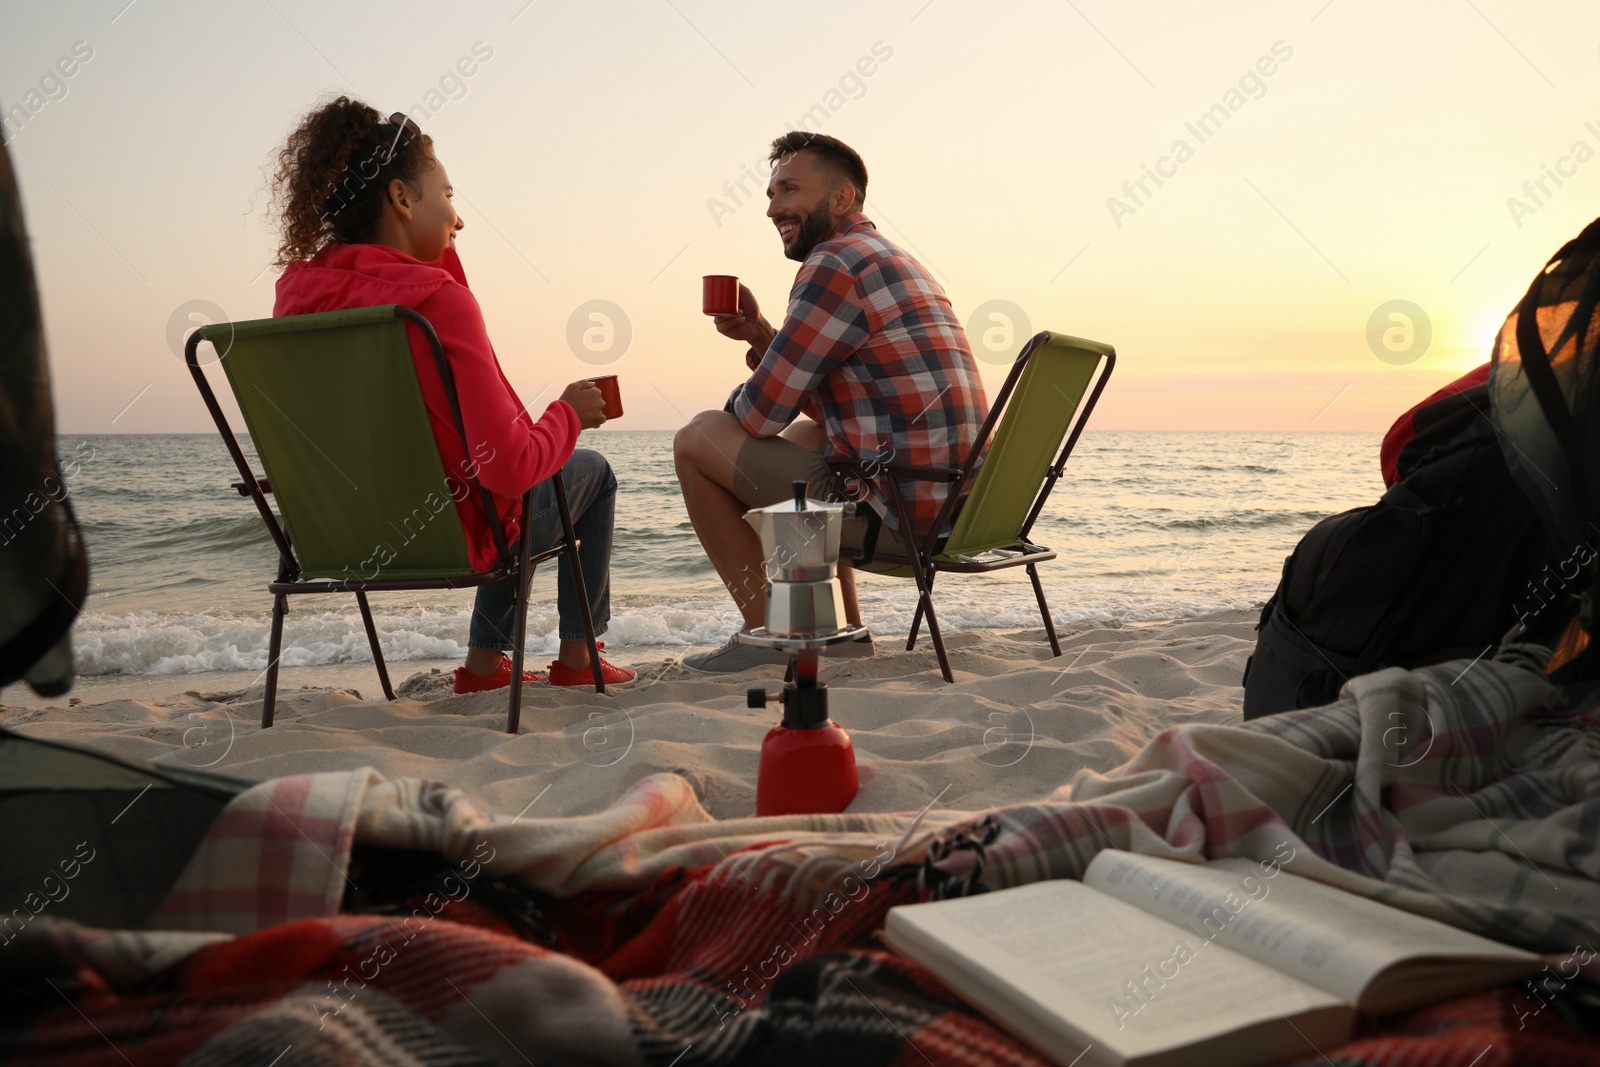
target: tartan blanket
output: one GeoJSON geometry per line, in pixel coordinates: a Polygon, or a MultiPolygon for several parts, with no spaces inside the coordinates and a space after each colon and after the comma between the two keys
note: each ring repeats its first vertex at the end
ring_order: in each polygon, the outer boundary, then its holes
{"type": "Polygon", "coordinates": [[[1292,871],[1548,954],[1547,972],[1527,982],[1365,1023],[1358,1038],[1340,1049],[1308,1049],[1304,1064],[1600,1064],[1600,1044],[1576,1028],[1586,1004],[1578,973],[1596,979],[1600,932],[1600,709],[1565,711],[1543,678],[1514,665],[1480,661],[1355,678],[1335,705],[1239,725],[1172,727],[1126,765],[1104,775],[1085,771],[1046,799],[994,810],[712,821],[677,775],[649,776],[608,811],[573,819],[490,818],[446,786],[359,773],[276,779],[240,796],[219,819],[147,931],[100,931],[37,920],[0,955],[0,984],[7,995],[0,1058],[21,1064],[441,1063],[642,1064],[1045,1064],[1039,1056],[965,1007],[923,969],[879,949],[873,936],[892,905],[993,889],[1043,878],[1076,877],[1102,847],[1195,861],[1233,856],[1267,859],[1293,848],[1292,871]]]}

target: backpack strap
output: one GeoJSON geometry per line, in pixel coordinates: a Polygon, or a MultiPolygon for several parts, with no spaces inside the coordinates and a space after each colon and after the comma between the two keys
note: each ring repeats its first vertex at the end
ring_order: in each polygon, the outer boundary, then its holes
{"type": "MultiPolygon", "coordinates": [[[[1595,517],[1587,477],[1587,460],[1575,421],[1550,362],[1550,352],[1559,353],[1570,340],[1581,348],[1588,335],[1600,294],[1600,219],[1595,220],[1551,257],[1545,268],[1535,278],[1517,309],[1518,319],[1516,334],[1520,360],[1538,404],[1568,460],[1569,490],[1581,521],[1593,526],[1595,517]],[[1536,317],[1539,303],[1551,267],[1580,253],[1594,256],[1586,280],[1571,314],[1550,350],[1544,346],[1536,317]]],[[[1577,622],[1586,634],[1592,632],[1593,596],[1597,577],[1592,576],[1589,585],[1575,596],[1577,622]]],[[[1525,619],[1512,628],[1503,643],[1520,639],[1526,631],[1525,619]]],[[[1600,577],[1600,564],[1594,574],[1600,577]]]]}
{"type": "MultiPolygon", "coordinates": [[[[1520,359],[1532,390],[1546,419],[1567,457],[1571,492],[1580,515],[1586,522],[1595,516],[1589,505],[1586,461],[1576,424],[1554,372],[1538,326],[1537,310],[1548,274],[1542,271],[1532,283],[1519,306],[1516,336],[1520,359]]],[[[1571,336],[1586,337],[1600,294],[1600,256],[1596,256],[1584,288],[1572,315],[1558,338],[1554,350],[1558,352],[1571,336]]]]}

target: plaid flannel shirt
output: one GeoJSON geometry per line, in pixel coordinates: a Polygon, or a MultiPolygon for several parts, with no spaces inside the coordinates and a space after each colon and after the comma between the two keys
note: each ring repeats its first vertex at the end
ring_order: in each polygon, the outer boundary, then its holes
{"type": "MultiPolygon", "coordinates": [[[[731,394],[726,407],[754,437],[773,437],[804,412],[824,425],[832,453],[881,462],[954,466],[962,461],[988,411],[985,393],[963,329],[941,287],[917,261],[881,235],[863,214],[850,214],[834,237],[815,246],[798,270],[785,320],[764,356],[750,349],[746,359],[754,374],[731,394]]],[[[946,483],[902,480],[899,489],[919,533],[931,526],[949,490],[946,483]]],[[[868,500],[891,529],[899,526],[886,493],[876,483],[868,488],[868,500]]]]}

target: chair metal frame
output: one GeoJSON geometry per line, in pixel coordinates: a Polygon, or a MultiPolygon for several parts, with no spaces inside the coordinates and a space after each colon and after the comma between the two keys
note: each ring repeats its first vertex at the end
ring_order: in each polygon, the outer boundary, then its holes
{"type": "MultiPolygon", "coordinates": [[[[265,496],[272,491],[266,478],[255,476],[197,358],[197,349],[209,331],[200,329],[188,338],[184,358],[217,428],[243,480],[231,484],[240,495],[251,497],[279,553],[278,577],[267,585],[273,606],[261,728],[270,728],[273,722],[283,626],[289,596],[302,594],[355,593],[385,698],[395,700],[366,593],[471,588],[502,580],[510,584],[515,616],[507,733],[517,734],[520,722],[526,617],[532,576],[539,563],[566,554],[587,640],[596,692],[604,694],[605,686],[593,622],[579,560],[579,548],[560,471],[551,476],[563,531],[561,543],[533,554],[527,534],[532,515],[533,489],[522,495],[520,546],[513,552],[490,491],[479,482],[474,467],[463,476],[479,494],[497,545],[497,562],[491,570],[461,576],[438,578],[304,580],[289,537],[265,496]]],[[[418,328],[429,345],[465,451],[470,452],[454,376],[439,337],[429,321],[414,309],[395,305],[394,316],[418,328]]]]}
{"type": "Polygon", "coordinates": [[[942,534],[953,522],[963,502],[963,488],[969,485],[1033,351],[1052,340],[1050,331],[1035,334],[1021,350],[963,462],[957,467],[930,467],[893,463],[880,464],[854,457],[828,457],[825,462],[837,488],[847,496],[856,495],[846,491],[849,481],[880,483],[891,503],[900,531],[915,531],[898,483],[902,479],[950,483],[948,493],[934,523],[923,537],[903,537],[910,554],[877,551],[882,519],[872,507],[860,508],[868,523],[862,556],[853,561],[859,567],[875,564],[910,568],[920,595],[905,650],[914,651],[924,616],[945,682],[954,681],[932,600],[932,589],[938,573],[986,573],[1019,566],[1027,568],[1053,656],[1060,657],[1061,649],[1036,566],[1057,556],[1054,550],[1031,541],[1029,534],[1058,480],[1114,369],[1117,357],[1113,349],[1104,354],[1092,387],[1080,403],[1060,453],[1049,469],[1017,536],[1015,549],[994,550],[981,557],[939,558],[946,540],[942,534]]]}

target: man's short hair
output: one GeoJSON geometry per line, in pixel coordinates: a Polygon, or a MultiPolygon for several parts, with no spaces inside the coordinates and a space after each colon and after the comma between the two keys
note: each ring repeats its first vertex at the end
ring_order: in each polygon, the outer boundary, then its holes
{"type": "Polygon", "coordinates": [[[858,153],[838,139],[828,135],[799,130],[792,130],[772,141],[769,162],[775,164],[785,157],[803,151],[811,151],[828,167],[832,169],[852,185],[857,193],[857,205],[864,201],[868,178],[865,164],[858,153]]]}

